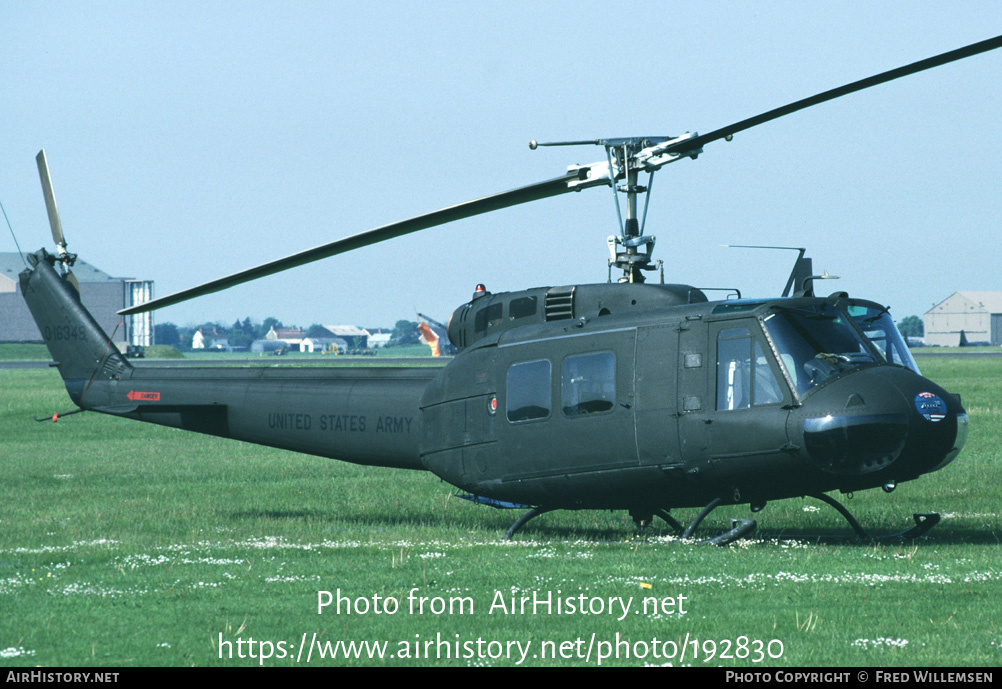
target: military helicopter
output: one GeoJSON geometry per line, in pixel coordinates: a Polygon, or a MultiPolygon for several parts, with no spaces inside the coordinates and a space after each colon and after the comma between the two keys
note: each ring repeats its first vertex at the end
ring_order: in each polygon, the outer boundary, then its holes
{"type": "MultiPolygon", "coordinates": [[[[366,465],[430,471],[485,505],[529,510],[504,534],[509,539],[533,517],[552,510],[627,510],[641,527],[657,516],[690,539],[708,513],[719,505],[747,503],[755,513],[774,500],[810,495],[838,509],[861,539],[867,532],[829,492],[893,487],[948,465],[964,447],[969,421],[960,399],[921,375],[885,306],[840,292],[816,297],[817,276],[802,248],[781,297],[709,300],[703,288],[648,282],[645,274],[664,269],[653,257],[654,237],[643,233],[653,174],[669,163],[698,157],[706,145],[755,126],[838,97],[1002,46],[1002,35],[820,93],[704,134],[635,137],[529,144],[533,147],[595,144],[605,148],[605,160],[571,167],[563,175],[363,232],[121,311],[124,315],[159,308],[351,250],[471,216],[592,187],[611,187],[616,201],[620,234],[609,238],[608,283],[541,287],[493,295],[482,285],[452,315],[446,331],[458,354],[442,368],[163,368],[131,365],[83,306],[71,270],[74,260],[63,235],[43,150],[37,160],[57,254],[37,251],[20,277],[22,291],[77,410],[87,410],[366,465]],[[704,508],[685,528],[671,516],[670,509],[704,508]]],[[[726,544],[756,528],[754,520],[734,520],[729,531],[707,542],[726,544]]],[[[938,521],[938,514],[921,514],[901,537],[921,536],[938,521]]]]}

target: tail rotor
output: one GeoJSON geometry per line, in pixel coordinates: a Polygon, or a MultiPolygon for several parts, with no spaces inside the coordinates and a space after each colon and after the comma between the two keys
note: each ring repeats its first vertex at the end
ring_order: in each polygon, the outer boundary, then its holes
{"type": "Polygon", "coordinates": [[[66,239],[63,233],[46,156],[44,149],[37,154],[36,159],[48,216],[53,237],[58,253],[57,261],[61,264],[64,278],[79,292],[79,283],[69,268],[75,263],[77,255],[68,252],[66,239]]]}

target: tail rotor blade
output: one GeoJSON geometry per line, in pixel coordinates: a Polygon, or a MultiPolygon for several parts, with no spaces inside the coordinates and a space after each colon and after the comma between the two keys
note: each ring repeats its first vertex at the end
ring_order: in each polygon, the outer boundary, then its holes
{"type": "Polygon", "coordinates": [[[36,155],[36,161],[38,168],[44,197],[54,242],[60,249],[60,253],[64,253],[67,245],[62,229],[44,148],[36,155]]]}
{"type": "Polygon", "coordinates": [[[77,294],[80,294],[80,283],[71,270],[67,269],[63,278],[76,290],[77,294]]]}

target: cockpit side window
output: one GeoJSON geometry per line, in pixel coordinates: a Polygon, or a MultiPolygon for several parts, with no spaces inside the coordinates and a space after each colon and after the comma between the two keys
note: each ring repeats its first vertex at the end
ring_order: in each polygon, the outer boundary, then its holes
{"type": "Polygon", "coordinates": [[[769,364],[762,345],[747,328],[733,328],[720,331],[717,338],[717,387],[716,410],[733,410],[782,402],[781,388],[769,364]]]}

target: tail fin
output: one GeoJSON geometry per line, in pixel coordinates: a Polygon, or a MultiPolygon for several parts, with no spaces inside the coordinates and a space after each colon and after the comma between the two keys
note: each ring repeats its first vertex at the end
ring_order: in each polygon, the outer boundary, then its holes
{"type": "Polygon", "coordinates": [[[74,402],[83,407],[82,400],[88,385],[96,379],[105,380],[119,378],[132,367],[82,304],[75,288],[54,269],[55,258],[43,249],[26,257],[31,267],[20,273],[21,291],[54,361],[74,402]]]}

